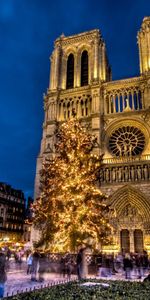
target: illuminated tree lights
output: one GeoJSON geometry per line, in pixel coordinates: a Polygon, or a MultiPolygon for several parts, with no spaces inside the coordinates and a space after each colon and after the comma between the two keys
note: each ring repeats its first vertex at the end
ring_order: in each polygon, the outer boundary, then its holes
{"type": "Polygon", "coordinates": [[[40,231],[40,238],[36,246],[43,246],[52,251],[75,251],[79,245],[91,245],[93,249],[109,242],[112,229],[109,223],[109,219],[110,209],[105,197],[98,187],[98,178],[101,165],[101,158],[92,153],[93,148],[97,146],[97,139],[93,136],[85,131],[77,119],[74,117],[59,127],[56,133],[55,158],[46,158],[41,173],[41,192],[40,196],[33,205],[34,215],[33,225],[40,231]]]}

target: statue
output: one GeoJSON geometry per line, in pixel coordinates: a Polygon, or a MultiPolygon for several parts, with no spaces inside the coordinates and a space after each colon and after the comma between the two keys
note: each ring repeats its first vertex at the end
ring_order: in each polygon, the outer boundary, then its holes
{"type": "Polygon", "coordinates": [[[126,206],[124,210],[123,215],[127,217],[131,217],[136,216],[137,212],[136,208],[130,204],[126,205],[126,206]]]}
{"type": "Polygon", "coordinates": [[[116,180],[119,182],[121,182],[122,178],[122,168],[120,167],[119,166],[116,170],[116,180]]]}
{"type": "Polygon", "coordinates": [[[128,181],[129,177],[128,167],[125,167],[125,181],[128,181]]]}
{"type": "Polygon", "coordinates": [[[116,144],[117,148],[119,151],[119,155],[122,156],[122,151],[121,147],[117,142],[116,144]]]}
{"type": "Polygon", "coordinates": [[[129,103],[129,99],[127,98],[126,97],[125,102],[126,106],[124,110],[125,111],[131,111],[131,108],[129,103]]]}
{"type": "Polygon", "coordinates": [[[106,182],[109,182],[110,178],[109,169],[106,169],[105,172],[105,178],[106,182]]]}
{"type": "Polygon", "coordinates": [[[133,180],[134,182],[135,176],[135,171],[133,166],[132,165],[130,172],[131,176],[131,180],[133,180]]]}
{"type": "Polygon", "coordinates": [[[116,168],[112,168],[112,181],[116,181],[116,168]]]}
{"type": "Polygon", "coordinates": [[[147,180],[148,178],[148,169],[147,165],[144,165],[143,170],[144,179],[147,180]]]}
{"type": "Polygon", "coordinates": [[[140,180],[142,176],[140,175],[142,175],[141,172],[141,167],[139,165],[137,168],[137,179],[139,179],[140,180]]]}

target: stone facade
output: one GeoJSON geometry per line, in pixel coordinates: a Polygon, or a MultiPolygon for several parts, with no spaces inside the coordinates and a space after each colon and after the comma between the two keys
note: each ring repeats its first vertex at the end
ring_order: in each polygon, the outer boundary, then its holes
{"type": "MultiPolygon", "coordinates": [[[[66,37],[62,35],[55,41],[54,50],[50,58],[51,62],[50,82],[47,93],[44,97],[45,120],[43,126],[43,134],[40,153],[37,160],[37,166],[35,182],[35,199],[39,194],[39,171],[42,167],[43,160],[49,155],[55,155],[54,142],[55,144],[55,137],[54,133],[58,122],[63,122],[69,118],[73,108],[85,127],[93,134],[97,136],[98,146],[93,151],[98,154],[103,154],[103,164],[100,176],[100,188],[109,196],[109,200],[116,212],[116,217],[112,220],[114,227],[114,241],[113,245],[106,246],[104,250],[109,251],[119,251],[123,248],[124,251],[135,251],[140,252],[143,248],[150,252],[150,17],[144,17],[138,36],[139,55],[140,67],[140,76],[122,80],[112,81],[111,76],[111,70],[108,62],[105,43],[99,30],[94,30],[72,36],[66,37]]],[[[32,238],[35,239],[34,232],[32,238]]]]}

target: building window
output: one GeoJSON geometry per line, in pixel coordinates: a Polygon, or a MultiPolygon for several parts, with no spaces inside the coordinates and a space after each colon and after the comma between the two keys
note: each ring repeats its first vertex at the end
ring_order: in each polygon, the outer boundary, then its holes
{"type": "Polygon", "coordinates": [[[133,126],[122,126],[117,129],[112,133],[110,138],[109,141],[109,148],[112,154],[118,157],[119,156],[133,156],[140,155],[144,149],[145,145],[145,138],[144,134],[140,129],[133,126]]]}
{"type": "Polygon", "coordinates": [[[88,53],[85,49],[85,51],[83,51],[81,58],[81,86],[89,85],[88,84],[88,53]]]}
{"type": "Polygon", "coordinates": [[[4,212],[4,209],[2,207],[0,212],[1,216],[3,216],[4,212]]]}
{"type": "Polygon", "coordinates": [[[68,56],[67,65],[67,76],[66,87],[67,89],[75,87],[74,86],[74,56],[72,53],[68,56]]]}

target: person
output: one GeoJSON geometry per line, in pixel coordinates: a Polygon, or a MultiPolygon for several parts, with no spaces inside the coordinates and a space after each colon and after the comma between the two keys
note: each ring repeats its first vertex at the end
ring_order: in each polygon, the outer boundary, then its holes
{"type": "Polygon", "coordinates": [[[83,248],[81,248],[78,253],[77,256],[76,260],[77,268],[77,272],[78,280],[81,280],[82,278],[82,268],[83,254],[83,248]]]}
{"type": "Polygon", "coordinates": [[[11,251],[8,247],[6,254],[6,255],[8,262],[11,256],[11,251]]]}
{"type": "Polygon", "coordinates": [[[66,263],[66,269],[67,279],[70,280],[71,279],[71,275],[73,271],[74,263],[72,259],[70,257],[66,263]]]}
{"type": "Polygon", "coordinates": [[[142,260],[143,274],[144,277],[146,272],[147,272],[149,264],[148,255],[146,251],[145,250],[143,251],[142,260]]]}
{"type": "Polygon", "coordinates": [[[66,258],[63,256],[62,255],[60,262],[60,273],[61,273],[64,278],[66,274],[66,258]]]}
{"type": "Polygon", "coordinates": [[[38,269],[39,277],[39,281],[42,282],[44,281],[44,274],[46,270],[46,257],[44,253],[40,253],[39,258],[39,271],[38,269]]]}
{"type": "Polygon", "coordinates": [[[32,261],[31,276],[31,281],[37,281],[36,276],[38,271],[39,261],[39,253],[36,251],[35,251],[32,256],[32,261]]]}
{"type": "Polygon", "coordinates": [[[125,273],[125,278],[127,279],[131,279],[131,271],[133,267],[132,261],[130,256],[131,255],[127,253],[126,252],[125,257],[123,260],[124,269],[125,273]]]}
{"type": "Polygon", "coordinates": [[[142,258],[140,254],[137,254],[135,257],[135,264],[138,275],[137,273],[138,276],[138,279],[141,279],[142,277],[142,258]]]}
{"type": "Polygon", "coordinates": [[[33,259],[32,253],[31,252],[27,258],[27,275],[30,274],[31,274],[32,267],[32,263],[33,259]]]}
{"type": "Polygon", "coordinates": [[[5,255],[1,250],[0,255],[0,297],[1,299],[4,295],[5,283],[7,279],[6,268],[6,259],[5,255]]]}
{"type": "Polygon", "coordinates": [[[123,257],[121,252],[117,254],[115,258],[115,262],[116,270],[119,271],[121,270],[123,263],[123,257]]]}

